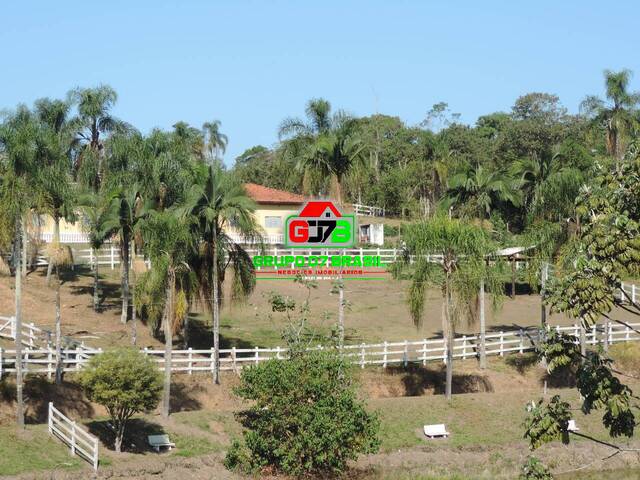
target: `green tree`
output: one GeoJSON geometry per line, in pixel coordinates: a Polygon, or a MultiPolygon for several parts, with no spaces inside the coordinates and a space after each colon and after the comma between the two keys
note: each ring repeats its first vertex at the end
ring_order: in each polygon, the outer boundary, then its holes
{"type": "Polygon", "coordinates": [[[154,302],[156,298],[164,296],[164,304],[162,308],[163,326],[165,345],[165,363],[162,414],[166,419],[170,412],[170,391],[173,337],[183,324],[187,316],[190,299],[195,288],[195,280],[188,262],[194,255],[195,240],[186,220],[176,215],[175,211],[152,212],[142,226],[142,234],[145,246],[145,251],[153,265],[152,269],[143,274],[138,287],[140,292],[136,297],[141,303],[135,306],[144,308],[145,304],[154,302]]]}
{"type": "Polygon", "coordinates": [[[216,162],[220,161],[220,155],[225,153],[228,142],[228,137],[220,131],[221,122],[218,120],[214,120],[211,122],[205,122],[202,127],[205,151],[206,155],[210,162],[216,161],[216,162]]]}
{"type": "Polygon", "coordinates": [[[211,307],[214,350],[214,381],[219,384],[219,342],[221,287],[227,267],[231,265],[234,271],[233,291],[238,294],[247,293],[253,289],[255,282],[254,268],[250,257],[241,244],[246,240],[260,240],[260,234],[253,215],[255,204],[248,196],[244,188],[233,175],[225,171],[217,165],[201,165],[198,181],[189,191],[185,203],[179,208],[183,216],[192,218],[193,224],[203,242],[200,251],[200,260],[195,269],[205,303],[211,307]],[[235,235],[241,237],[238,241],[234,240],[235,235]]]}
{"type": "Polygon", "coordinates": [[[326,178],[331,178],[331,187],[338,203],[342,204],[343,179],[353,164],[364,160],[366,146],[359,137],[357,131],[357,125],[351,117],[340,111],[332,115],[330,103],[323,99],[313,99],[308,102],[306,109],[307,122],[298,118],[288,118],[283,121],[279,130],[279,137],[287,139],[284,144],[286,153],[296,159],[296,164],[299,171],[303,172],[303,189],[314,194],[321,193],[326,185],[326,178]]]}
{"type": "Polygon", "coordinates": [[[365,405],[358,398],[351,367],[348,361],[340,356],[337,350],[321,351],[308,351],[294,348],[288,359],[280,360],[271,360],[243,369],[240,386],[235,389],[237,395],[251,402],[251,406],[238,415],[244,428],[244,445],[236,441],[225,458],[226,467],[257,471],[265,467],[271,467],[285,474],[299,476],[314,474],[335,475],[345,471],[349,460],[355,460],[359,454],[376,453],[380,444],[378,436],[380,425],[377,415],[367,412],[365,405]]]}
{"type": "Polygon", "coordinates": [[[640,102],[640,93],[629,91],[629,81],[631,77],[631,71],[625,69],[617,72],[605,70],[604,74],[605,80],[605,94],[609,103],[596,96],[587,96],[580,106],[584,112],[598,124],[603,125],[606,133],[606,145],[607,153],[618,160],[622,158],[629,135],[637,124],[637,109],[640,102]]]}
{"type": "Polygon", "coordinates": [[[155,362],[140,351],[132,348],[121,348],[107,351],[91,358],[86,366],[79,375],[79,380],[88,398],[92,401],[105,407],[111,419],[115,432],[115,451],[119,453],[122,449],[122,443],[128,421],[135,413],[147,411],[155,408],[158,404],[162,388],[162,379],[155,362]]]}
{"type": "Polygon", "coordinates": [[[518,181],[506,173],[495,170],[489,170],[480,165],[474,168],[466,168],[449,179],[446,203],[455,207],[463,214],[484,219],[488,219],[493,211],[500,202],[507,202],[517,207],[521,204],[521,199],[518,181]]]}
{"type": "Polygon", "coordinates": [[[420,328],[422,323],[426,293],[429,286],[435,286],[441,289],[443,303],[442,310],[442,327],[446,348],[446,396],[450,401],[452,393],[453,351],[456,324],[463,319],[473,321],[473,311],[482,279],[497,299],[500,286],[496,277],[486,263],[486,258],[494,247],[488,235],[482,228],[454,219],[437,216],[432,219],[409,225],[404,230],[407,253],[415,259],[411,265],[400,265],[400,267],[409,268],[412,274],[407,300],[412,318],[416,327],[420,328]]]}

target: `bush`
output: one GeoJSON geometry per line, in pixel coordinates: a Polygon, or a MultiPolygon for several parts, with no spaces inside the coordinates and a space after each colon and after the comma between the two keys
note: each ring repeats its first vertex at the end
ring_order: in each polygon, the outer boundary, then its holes
{"type": "Polygon", "coordinates": [[[105,352],[94,357],[89,361],[87,367],[80,373],[80,381],[89,400],[103,405],[107,410],[111,418],[116,435],[115,442],[115,451],[120,452],[126,424],[133,414],[155,408],[158,404],[162,389],[162,378],[156,364],[149,358],[138,350],[130,348],[120,348],[105,352]]]}
{"type": "Polygon", "coordinates": [[[346,469],[347,461],[356,459],[359,453],[375,453],[379,447],[379,422],[377,415],[366,412],[364,403],[358,399],[350,365],[334,351],[308,351],[298,350],[287,360],[272,360],[243,370],[240,386],[235,389],[236,394],[245,399],[254,401],[253,406],[236,415],[246,429],[243,434],[244,443],[235,442],[224,461],[227,468],[239,468],[246,471],[255,471],[269,467],[286,474],[299,475],[315,473],[339,473],[346,469]]]}

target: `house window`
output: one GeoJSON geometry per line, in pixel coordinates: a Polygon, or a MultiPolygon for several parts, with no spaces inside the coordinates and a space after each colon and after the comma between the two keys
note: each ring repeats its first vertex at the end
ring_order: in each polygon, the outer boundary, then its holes
{"type": "Polygon", "coordinates": [[[278,216],[265,216],[265,227],[268,228],[281,228],[282,226],[282,217],[278,216]]]}

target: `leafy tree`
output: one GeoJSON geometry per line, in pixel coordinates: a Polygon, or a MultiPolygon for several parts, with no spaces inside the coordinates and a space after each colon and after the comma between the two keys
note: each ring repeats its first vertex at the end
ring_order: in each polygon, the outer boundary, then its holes
{"type": "Polygon", "coordinates": [[[609,103],[596,96],[587,96],[581,105],[582,110],[598,124],[603,125],[606,133],[606,145],[607,153],[614,158],[621,159],[625,149],[625,138],[637,124],[636,114],[640,99],[640,93],[629,91],[629,81],[631,77],[631,71],[625,69],[617,72],[605,70],[604,74],[605,80],[605,94],[609,103]]]}
{"type": "Polygon", "coordinates": [[[357,134],[356,124],[351,118],[341,111],[331,115],[331,107],[328,101],[321,99],[312,99],[307,103],[306,114],[308,119],[307,123],[297,118],[289,118],[284,120],[280,126],[279,133],[280,138],[286,138],[285,151],[297,160],[297,168],[304,173],[303,180],[303,189],[308,192],[319,193],[325,188],[325,179],[330,177],[333,183],[332,187],[338,202],[342,204],[342,190],[344,177],[348,172],[352,164],[360,161],[364,158],[365,146],[357,134]]]}
{"type": "Polygon", "coordinates": [[[183,216],[192,218],[194,227],[202,240],[200,251],[200,259],[195,268],[205,305],[210,306],[212,313],[212,323],[214,347],[214,380],[219,384],[219,338],[221,287],[228,266],[232,264],[234,272],[233,290],[235,294],[242,295],[251,292],[255,283],[254,267],[250,257],[243,247],[243,242],[233,240],[232,233],[249,240],[259,240],[260,234],[253,215],[255,204],[235,177],[222,169],[218,164],[200,166],[199,182],[192,186],[180,211],[183,216]]]}
{"type": "Polygon", "coordinates": [[[104,406],[108,413],[115,431],[115,451],[119,453],[122,448],[122,442],[128,420],[136,413],[154,409],[158,404],[162,388],[162,381],[161,376],[154,361],[135,348],[117,348],[92,357],[79,376],[79,380],[88,398],[92,401],[104,406]]]}
{"type": "Polygon", "coordinates": [[[411,269],[412,276],[407,300],[412,318],[416,327],[420,328],[422,324],[426,292],[430,285],[440,288],[443,300],[442,313],[442,327],[447,349],[446,366],[446,396],[450,401],[452,393],[453,351],[456,323],[464,319],[473,320],[473,310],[481,282],[484,279],[489,290],[494,293],[495,300],[500,287],[497,278],[487,266],[486,259],[493,249],[493,245],[487,233],[481,228],[459,220],[438,216],[432,219],[409,225],[404,230],[407,253],[415,259],[413,264],[399,266],[411,269]]]}
{"type": "Polygon", "coordinates": [[[219,161],[219,155],[224,153],[226,151],[226,147],[228,143],[228,137],[224,134],[220,132],[220,127],[221,123],[218,119],[211,122],[205,122],[202,127],[203,133],[204,143],[206,154],[211,161],[219,161]]]}
{"type": "Polygon", "coordinates": [[[251,407],[237,415],[245,428],[243,435],[243,443],[235,442],[225,458],[225,465],[229,468],[239,468],[255,471],[265,468],[272,468],[289,475],[331,474],[336,475],[346,470],[348,461],[356,459],[359,454],[376,453],[380,444],[378,433],[380,425],[377,416],[368,412],[358,397],[350,363],[340,356],[337,350],[313,351],[293,348],[289,357],[284,360],[270,360],[243,370],[240,385],[234,392],[242,398],[251,401],[251,407]]]}
{"type": "Polygon", "coordinates": [[[471,217],[489,218],[494,208],[501,202],[508,202],[515,206],[519,206],[521,202],[520,192],[517,180],[506,173],[495,170],[488,170],[481,165],[474,168],[468,168],[452,176],[449,181],[449,186],[446,203],[459,208],[463,214],[467,212],[471,217]]]}
{"type": "MultiPolygon", "coordinates": [[[[170,391],[173,337],[184,323],[188,313],[188,308],[194,287],[195,280],[188,263],[193,256],[195,240],[185,220],[176,215],[175,211],[152,212],[142,226],[142,233],[145,245],[145,250],[154,267],[143,274],[138,287],[140,293],[136,297],[139,303],[133,308],[143,308],[148,304],[153,304],[157,298],[164,296],[164,303],[162,311],[165,346],[165,363],[162,414],[166,419],[170,412],[170,391]]],[[[153,307],[149,313],[154,314],[153,307]]]]}

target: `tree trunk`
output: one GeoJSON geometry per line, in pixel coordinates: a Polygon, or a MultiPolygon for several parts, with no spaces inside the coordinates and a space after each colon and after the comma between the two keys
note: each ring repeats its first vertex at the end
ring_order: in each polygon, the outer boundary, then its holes
{"type": "MultiPolygon", "coordinates": [[[[59,226],[60,218],[56,213],[54,216],[54,227],[52,239],[51,244],[57,246],[60,242],[60,235],[59,226]]],[[[53,271],[53,264],[51,256],[49,256],[47,271],[46,281],[48,286],[50,285],[51,276],[53,271]]]]}
{"type": "Polygon", "coordinates": [[[344,286],[343,281],[344,280],[340,279],[339,290],[338,322],[339,336],[339,344],[341,348],[344,343],[344,333],[345,335],[344,320],[344,286]]]}
{"type": "Polygon", "coordinates": [[[23,216],[22,221],[21,229],[22,233],[21,254],[21,273],[24,278],[27,272],[27,257],[28,237],[26,229],[26,223],[23,216]]]}
{"type": "Polygon", "coordinates": [[[446,399],[450,401],[452,398],[452,382],[453,362],[454,330],[450,307],[451,307],[451,297],[449,276],[447,272],[447,278],[445,281],[445,292],[443,310],[444,314],[443,319],[443,327],[447,345],[446,366],[446,378],[445,393],[446,399]]]}
{"type": "Polygon", "coordinates": [[[62,340],[61,327],[60,282],[59,267],[56,267],[56,283],[55,310],[56,314],[55,321],[56,362],[55,381],[57,385],[60,385],[62,381],[62,340]]]}
{"type": "Polygon", "coordinates": [[[212,226],[212,242],[213,282],[213,292],[212,307],[213,325],[214,361],[214,368],[213,377],[216,384],[220,384],[219,371],[219,324],[220,320],[219,303],[219,290],[218,279],[219,275],[218,268],[217,230],[216,221],[212,226]]]}
{"type": "Polygon", "coordinates": [[[165,306],[165,313],[164,334],[165,340],[164,363],[164,384],[162,404],[162,415],[165,419],[169,417],[170,411],[170,397],[171,375],[172,353],[172,340],[173,331],[172,327],[173,317],[173,298],[175,287],[175,272],[169,267],[167,282],[165,306]]]}
{"type": "Polygon", "coordinates": [[[18,428],[24,428],[24,410],[23,387],[22,360],[22,329],[21,306],[22,285],[21,266],[20,258],[22,234],[21,223],[20,218],[16,222],[16,236],[15,240],[16,246],[15,290],[15,336],[16,366],[16,399],[17,403],[16,414],[16,419],[18,428]]]}
{"type": "Polygon", "coordinates": [[[122,449],[122,445],[124,433],[125,426],[124,422],[120,423],[119,423],[116,429],[116,435],[115,439],[114,446],[116,453],[121,453],[122,449]]]}
{"type": "Polygon", "coordinates": [[[548,275],[548,269],[549,265],[545,262],[542,267],[541,276],[541,328],[546,330],[547,324],[547,314],[546,307],[544,302],[545,298],[546,286],[546,282],[548,275]]]}
{"type": "Polygon", "coordinates": [[[511,299],[515,298],[516,290],[515,292],[516,286],[516,268],[515,257],[512,257],[511,262],[511,271],[512,275],[511,282],[511,299]]]}
{"type": "Polygon", "coordinates": [[[582,358],[582,363],[584,363],[586,355],[586,330],[585,328],[583,319],[580,319],[580,351],[582,358]]]}
{"type": "Polygon", "coordinates": [[[94,273],[93,296],[93,305],[94,311],[98,312],[99,308],[100,301],[99,292],[99,273],[98,269],[99,267],[98,254],[98,250],[96,250],[95,262],[94,267],[94,273]]]}
{"type": "Polygon", "coordinates": [[[127,234],[123,234],[121,238],[121,280],[122,300],[121,323],[126,324],[128,317],[129,293],[129,242],[127,234]]]}
{"type": "Polygon", "coordinates": [[[485,310],[485,285],[484,278],[480,280],[479,301],[480,330],[480,353],[479,351],[480,366],[481,370],[486,368],[486,333],[485,310]]]}
{"type": "MultiPolygon", "coordinates": [[[[136,275],[135,270],[132,270],[133,283],[134,283],[132,290],[131,297],[131,342],[134,347],[137,342],[137,317],[135,303],[135,291],[136,275]]],[[[132,240],[130,250],[135,262],[135,244],[132,240]]]]}
{"type": "Polygon", "coordinates": [[[608,352],[609,348],[609,319],[605,317],[604,326],[604,333],[603,348],[605,352],[608,352]]]}

